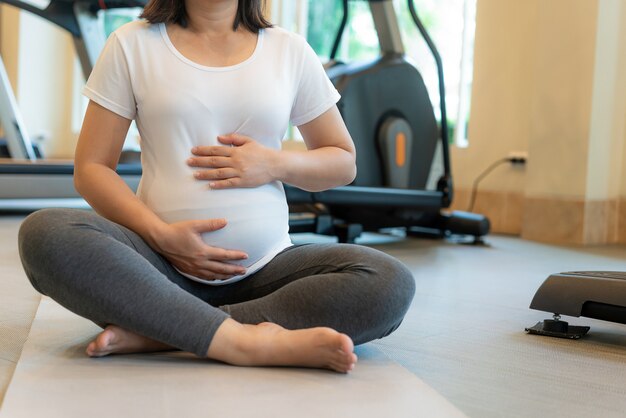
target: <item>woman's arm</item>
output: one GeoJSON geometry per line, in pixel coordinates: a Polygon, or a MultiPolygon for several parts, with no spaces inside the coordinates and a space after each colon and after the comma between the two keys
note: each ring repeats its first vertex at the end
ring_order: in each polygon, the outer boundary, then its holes
{"type": "Polygon", "coordinates": [[[75,156],[74,183],[76,189],[97,213],[108,219],[125,226],[141,235],[152,247],[156,246],[156,237],[166,225],[163,221],[140,201],[115,171],[126,135],[130,125],[131,121],[110,111],[90,100],[87,110],[77,146],[75,156]]]}
{"type": "Polygon", "coordinates": [[[226,145],[232,145],[236,147],[212,146],[203,146],[195,148],[191,151],[196,157],[189,159],[188,165],[212,169],[195,172],[197,179],[210,181],[211,188],[220,189],[238,187],[255,187],[276,180],[310,191],[320,191],[350,183],[356,177],[355,152],[354,144],[337,108],[333,106],[330,110],[308,123],[298,127],[303,136],[308,151],[278,151],[263,146],[250,138],[235,134],[220,136],[219,141],[226,145]]]}
{"type": "Polygon", "coordinates": [[[353,181],[356,175],[356,154],[353,141],[336,106],[334,106],[329,110],[309,123],[298,127],[303,137],[308,151],[281,151],[276,169],[276,178],[285,183],[290,184],[305,190],[314,192],[348,184],[353,181]]]}
{"type": "Polygon", "coordinates": [[[226,224],[225,219],[194,220],[172,224],[165,223],[137,197],[115,171],[126,135],[131,121],[122,117],[91,101],[88,107],[76,150],[74,180],[75,188],[96,211],[104,217],[136,232],[154,249],[162,254],[179,269],[187,273],[210,280],[217,279],[225,279],[245,272],[244,268],[225,262],[244,259],[248,256],[240,251],[226,250],[208,246],[201,240],[201,233],[208,232],[223,228],[226,224]]]}

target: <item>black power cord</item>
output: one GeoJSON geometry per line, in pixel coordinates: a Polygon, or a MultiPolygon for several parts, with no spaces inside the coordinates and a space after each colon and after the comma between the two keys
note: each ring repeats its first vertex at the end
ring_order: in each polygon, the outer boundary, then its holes
{"type": "Polygon", "coordinates": [[[467,212],[472,212],[475,204],[478,187],[481,181],[494,170],[501,165],[505,163],[510,163],[516,165],[522,165],[526,163],[526,157],[506,157],[497,160],[488,167],[474,180],[471,194],[470,201],[467,212]]]}

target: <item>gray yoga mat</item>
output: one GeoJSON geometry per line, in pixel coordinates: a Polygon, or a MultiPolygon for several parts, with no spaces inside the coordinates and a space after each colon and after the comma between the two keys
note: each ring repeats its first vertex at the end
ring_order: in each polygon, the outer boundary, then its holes
{"type": "Polygon", "coordinates": [[[374,346],[357,347],[359,362],[355,370],[347,375],[321,370],[293,368],[264,368],[236,367],[201,359],[182,353],[171,353],[111,356],[99,359],[90,359],[84,353],[85,346],[100,331],[97,326],[73,314],[47,298],[43,298],[0,412],[0,418],[35,417],[39,416],[68,418],[77,417],[220,417],[361,417],[458,417],[463,415],[444,398],[414,375],[388,358],[374,346]]]}

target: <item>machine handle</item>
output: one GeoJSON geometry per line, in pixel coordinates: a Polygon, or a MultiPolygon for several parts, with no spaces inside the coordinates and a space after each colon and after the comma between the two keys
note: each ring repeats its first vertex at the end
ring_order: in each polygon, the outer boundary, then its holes
{"type": "Polygon", "coordinates": [[[408,7],[413,20],[422,36],[426,42],[435,60],[437,68],[440,99],[441,123],[441,128],[442,150],[444,154],[444,175],[449,179],[451,179],[451,170],[449,152],[449,139],[445,93],[444,71],[441,57],[435,45],[422,22],[420,20],[415,8],[414,0],[408,0],[408,7]]]}
{"type": "Polygon", "coordinates": [[[329,58],[331,61],[335,59],[338,52],[339,47],[349,18],[349,5],[348,0],[343,0],[343,13],[342,20],[339,27],[329,58]]]}

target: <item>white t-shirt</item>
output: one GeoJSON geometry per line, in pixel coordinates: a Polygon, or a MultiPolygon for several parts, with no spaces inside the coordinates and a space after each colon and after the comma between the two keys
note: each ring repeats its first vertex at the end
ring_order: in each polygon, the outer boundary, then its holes
{"type": "Polygon", "coordinates": [[[90,76],[84,91],[85,96],[104,107],[128,119],[135,119],[141,136],[141,158],[143,173],[136,195],[164,221],[170,223],[186,220],[218,218],[225,218],[229,224],[221,230],[203,234],[203,240],[211,246],[244,251],[250,258],[237,263],[247,268],[246,274],[221,281],[201,282],[216,285],[238,281],[260,269],[282,250],[291,245],[288,233],[288,208],[282,183],[274,182],[257,187],[220,190],[209,189],[208,182],[193,178],[194,169],[186,164],[194,145],[218,145],[217,136],[232,133],[245,135],[272,149],[280,149],[282,139],[290,121],[295,127],[310,122],[332,107],[339,99],[339,95],[325,73],[317,56],[303,38],[279,28],[261,29],[254,53],[242,63],[226,67],[206,67],[187,59],[171,43],[164,24],[150,24],[142,20],[124,25],[110,36],[90,76]]]}

